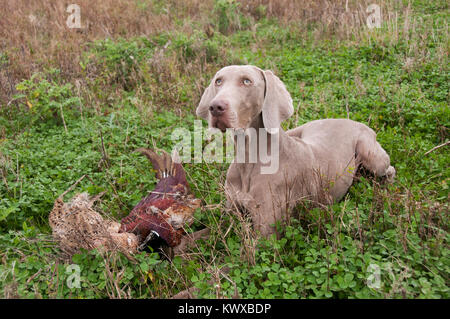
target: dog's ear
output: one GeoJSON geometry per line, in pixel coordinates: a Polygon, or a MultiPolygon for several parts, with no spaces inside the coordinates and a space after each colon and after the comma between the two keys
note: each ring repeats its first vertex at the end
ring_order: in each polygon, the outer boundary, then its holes
{"type": "Polygon", "coordinates": [[[292,99],[283,82],[269,70],[265,70],[263,74],[265,81],[265,97],[262,108],[263,125],[269,133],[276,133],[278,128],[280,128],[281,122],[291,117],[294,111],[292,99]]]}
{"type": "Polygon", "coordinates": [[[211,102],[214,97],[215,93],[214,92],[214,86],[212,80],[210,84],[207,88],[206,88],[202,96],[198,106],[196,110],[196,115],[206,120],[208,120],[209,111],[209,107],[211,102]]]}

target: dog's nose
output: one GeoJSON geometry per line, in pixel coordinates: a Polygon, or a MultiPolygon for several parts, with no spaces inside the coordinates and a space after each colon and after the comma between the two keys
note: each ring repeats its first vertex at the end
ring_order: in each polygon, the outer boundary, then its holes
{"type": "Polygon", "coordinates": [[[211,115],[217,117],[222,115],[226,110],[228,105],[227,102],[226,102],[222,100],[218,100],[220,101],[213,102],[209,108],[211,115]]]}

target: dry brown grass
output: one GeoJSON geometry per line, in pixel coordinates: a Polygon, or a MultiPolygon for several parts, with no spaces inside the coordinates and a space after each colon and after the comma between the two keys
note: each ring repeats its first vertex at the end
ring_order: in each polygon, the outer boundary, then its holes
{"type": "MultiPolygon", "coordinates": [[[[316,36],[320,37],[336,35],[342,38],[347,38],[357,35],[361,32],[364,32],[367,18],[370,13],[366,11],[369,5],[376,2],[369,0],[318,0],[314,1],[308,0],[241,0],[243,11],[247,12],[257,18],[264,16],[278,18],[281,22],[288,23],[293,23],[303,30],[313,29],[316,36]]],[[[382,13],[386,13],[394,10],[394,7],[402,7],[402,4],[391,1],[377,1],[376,4],[380,6],[382,13]]]]}
{"type": "MultiPolygon", "coordinates": [[[[168,106],[172,105],[183,106],[182,98],[194,101],[198,99],[211,74],[225,64],[240,63],[221,47],[214,60],[209,59],[202,46],[204,41],[220,29],[217,15],[214,11],[215,1],[190,0],[186,1],[137,1],[115,0],[94,1],[80,0],[76,2],[81,8],[81,29],[69,29],[65,23],[69,15],[66,10],[71,1],[33,0],[5,0],[0,14],[0,108],[11,103],[17,83],[30,77],[33,73],[51,68],[59,68],[62,81],[73,83],[87,105],[97,109],[110,102],[95,92],[108,92],[109,100],[115,100],[115,95],[120,95],[121,91],[111,87],[111,83],[96,84],[92,88],[92,81],[101,76],[99,68],[93,67],[83,71],[80,62],[92,41],[109,38],[113,39],[140,36],[150,37],[159,33],[183,34],[194,41],[193,47],[198,51],[195,57],[185,58],[178,52],[170,52],[160,48],[150,61],[145,61],[131,77],[132,87],[135,91],[137,105],[148,105],[148,110],[153,110],[153,104],[168,106]],[[194,83],[183,84],[186,80],[195,78],[194,83]],[[165,92],[161,99],[161,92],[165,92]]],[[[254,34],[255,42],[252,46],[262,49],[271,44],[257,39],[256,34],[259,19],[263,17],[276,18],[282,24],[291,28],[293,33],[311,37],[317,44],[324,38],[335,38],[355,41],[355,43],[375,41],[391,44],[405,36],[420,40],[411,42],[411,57],[405,57],[405,68],[411,69],[422,59],[427,57],[427,52],[420,52],[425,46],[419,45],[434,34],[418,34],[416,26],[421,22],[412,20],[410,8],[398,1],[387,0],[378,2],[381,8],[383,22],[387,25],[388,31],[378,32],[366,28],[367,6],[373,2],[368,0],[239,0],[239,11],[251,21],[249,27],[254,34]],[[397,12],[404,15],[404,21],[400,21],[397,12]]],[[[447,48],[443,47],[439,51],[444,62],[448,53],[447,48]]],[[[122,87],[129,85],[121,83],[122,87]]]]}
{"type": "Polygon", "coordinates": [[[201,8],[210,4],[194,0],[179,2],[171,1],[169,12],[152,7],[152,1],[146,7],[142,6],[139,1],[113,0],[92,1],[86,0],[79,0],[75,2],[81,7],[81,29],[69,29],[65,23],[69,15],[66,10],[71,1],[38,0],[34,1],[18,0],[4,0],[0,12],[0,52],[7,55],[9,62],[1,65],[0,78],[1,85],[0,92],[0,99],[7,102],[14,90],[15,85],[21,80],[29,77],[35,72],[51,67],[59,68],[64,79],[71,79],[80,73],[80,57],[85,48],[86,43],[98,39],[148,35],[174,29],[174,19],[187,15],[192,19],[196,17],[201,8]]]}

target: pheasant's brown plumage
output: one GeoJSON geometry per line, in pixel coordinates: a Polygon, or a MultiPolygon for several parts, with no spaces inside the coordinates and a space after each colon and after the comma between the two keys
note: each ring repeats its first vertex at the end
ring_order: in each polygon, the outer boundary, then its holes
{"type": "Polygon", "coordinates": [[[154,150],[141,148],[136,150],[147,156],[156,172],[156,176],[159,180],[154,190],[136,205],[128,216],[122,219],[119,232],[131,232],[139,236],[141,242],[147,238],[150,233],[155,233],[165,240],[168,246],[173,247],[178,245],[184,232],[183,226],[192,222],[194,213],[196,208],[200,207],[200,200],[193,197],[190,193],[184,170],[181,164],[176,160],[171,158],[168,153],[161,151],[162,155],[157,154],[154,150]]]}
{"type": "Polygon", "coordinates": [[[96,248],[110,250],[120,250],[126,253],[131,253],[136,252],[138,245],[138,239],[135,234],[127,233],[118,233],[120,225],[116,222],[104,218],[96,211],[92,208],[95,199],[90,198],[87,193],[76,194],[67,204],[63,202],[62,196],[57,198],[53,208],[49,215],[49,223],[52,229],[54,239],[58,242],[62,252],[69,257],[83,249],[91,249],[96,248]]]}

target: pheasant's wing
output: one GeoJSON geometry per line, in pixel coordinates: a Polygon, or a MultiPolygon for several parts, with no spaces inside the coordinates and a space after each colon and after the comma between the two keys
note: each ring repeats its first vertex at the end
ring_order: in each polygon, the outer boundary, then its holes
{"type": "Polygon", "coordinates": [[[141,239],[145,239],[151,231],[155,232],[166,241],[169,246],[176,245],[179,241],[184,229],[182,227],[185,221],[191,218],[195,209],[191,207],[181,198],[188,194],[189,190],[184,169],[177,158],[172,159],[170,155],[164,151],[161,151],[162,155],[157,154],[154,150],[140,148],[136,150],[147,156],[156,172],[156,176],[159,180],[154,190],[136,205],[128,216],[122,219],[119,232],[132,232],[138,235],[141,239]]]}

